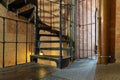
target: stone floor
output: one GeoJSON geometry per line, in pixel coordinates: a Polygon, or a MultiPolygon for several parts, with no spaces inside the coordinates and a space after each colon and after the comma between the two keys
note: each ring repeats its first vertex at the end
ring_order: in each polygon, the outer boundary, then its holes
{"type": "Polygon", "coordinates": [[[58,69],[53,67],[42,65],[37,64],[33,63],[30,63],[23,65],[7,68],[0,70],[0,80],[93,80],[94,78],[95,70],[96,60],[87,60],[83,59],[81,60],[77,60],[66,68],[64,69],[58,69]]]}
{"type": "Polygon", "coordinates": [[[112,63],[114,64],[102,65],[97,65],[96,71],[96,75],[95,80],[120,80],[120,63],[112,63]]]}
{"type": "Polygon", "coordinates": [[[57,68],[44,65],[40,65],[35,63],[30,63],[22,65],[11,67],[3,69],[0,69],[0,80],[120,80],[120,65],[119,63],[104,65],[96,65],[97,60],[83,59],[79,59],[81,60],[77,60],[66,68],[64,69],[57,69],[57,68]]]}
{"type": "Polygon", "coordinates": [[[40,80],[94,80],[95,75],[94,77],[95,74],[96,64],[96,60],[83,59],[81,60],[77,60],[72,64],[70,65],[66,68],[58,71],[43,79],[40,80]]]}
{"type": "Polygon", "coordinates": [[[0,80],[39,80],[44,77],[45,77],[50,74],[54,72],[55,71],[57,71],[57,69],[53,67],[44,65],[40,65],[35,63],[26,63],[28,64],[20,65],[16,66],[2,69],[0,69],[0,80]]]}

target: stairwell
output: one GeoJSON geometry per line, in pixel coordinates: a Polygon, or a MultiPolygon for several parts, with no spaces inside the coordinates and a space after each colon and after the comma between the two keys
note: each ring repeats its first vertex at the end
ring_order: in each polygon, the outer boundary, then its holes
{"type": "Polygon", "coordinates": [[[71,32],[70,34],[71,29],[70,24],[71,20],[70,16],[66,17],[67,16],[70,11],[67,9],[70,9],[71,4],[67,2],[63,4],[63,2],[55,1],[49,1],[44,2],[44,0],[13,0],[9,2],[8,1],[6,5],[4,1],[3,0],[4,5],[8,8],[8,11],[12,11],[12,12],[16,13],[16,14],[19,18],[20,16],[27,19],[28,21],[28,23],[30,23],[34,24],[34,38],[35,38],[34,42],[35,46],[34,51],[35,49],[35,54],[33,55],[31,55],[31,61],[33,61],[37,62],[39,57],[40,60],[41,59],[46,60],[55,61],[57,65],[57,67],[62,68],[67,66],[71,61],[74,57],[73,56],[73,45],[72,45],[74,42],[71,37],[71,32]],[[52,12],[57,12],[57,13],[61,12],[62,13],[57,16],[58,17],[55,16],[52,18],[52,12]],[[59,7],[57,8],[59,9],[54,9],[55,6],[52,6],[57,4],[58,7],[59,6],[60,3],[61,9],[63,5],[63,12],[59,7]],[[44,11],[45,7],[51,7],[48,11],[44,11]],[[44,16],[47,13],[51,14],[48,18],[44,16]],[[49,24],[43,20],[50,18],[49,19],[49,24]],[[58,20],[59,21],[55,21],[51,22],[54,18],[55,20],[57,18],[58,20]],[[43,19],[41,15],[41,14],[44,14],[43,19]],[[41,10],[42,8],[40,7],[44,7],[43,10],[41,10]],[[58,26],[54,25],[57,23],[58,26]],[[41,56],[40,53],[43,53],[41,56]],[[67,10],[66,12],[65,14],[65,10],[67,10]],[[49,47],[47,46],[45,45],[49,45],[49,47]],[[66,28],[67,25],[67,29],[64,28],[66,28]],[[63,29],[65,29],[64,32],[63,29]],[[68,10],[69,12],[67,12],[68,10]],[[57,48],[56,46],[57,44],[57,48]],[[39,7],[41,8],[38,8],[39,7]],[[62,23],[59,23],[60,22],[62,23]]]}

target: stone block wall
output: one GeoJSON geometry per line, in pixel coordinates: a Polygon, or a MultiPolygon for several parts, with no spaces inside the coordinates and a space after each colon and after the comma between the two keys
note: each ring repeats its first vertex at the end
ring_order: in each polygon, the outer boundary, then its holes
{"type": "Polygon", "coordinates": [[[114,37],[116,37],[115,42],[115,52],[116,62],[120,62],[120,0],[116,0],[116,34],[115,32],[116,36],[114,37]]]}
{"type": "MultiPolygon", "coordinates": [[[[4,62],[5,66],[11,66],[15,65],[16,57],[16,42],[15,44],[16,40],[16,21],[7,19],[5,19],[5,41],[10,43],[5,43],[5,48],[4,52],[5,50],[4,57],[5,55],[4,59],[4,62]]],[[[33,52],[33,43],[29,43],[26,45],[26,26],[27,24],[23,22],[19,22],[18,20],[18,29],[17,34],[18,32],[18,38],[17,51],[18,49],[17,54],[18,52],[17,57],[17,64],[27,63],[26,62],[26,47],[27,45],[27,59],[29,63],[30,59],[30,54],[34,53],[33,52]]],[[[7,17],[14,19],[18,19],[18,17],[16,16],[17,15],[9,11],[7,11],[7,9],[0,4],[0,16],[7,17]]],[[[34,34],[33,32],[34,28],[33,30],[33,26],[32,24],[28,24],[28,40],[27,42],[33,42],[34,37],[33,34],[34,34]]],[[[3,18],[0,17],[0,42],[4,41],[3,40],[3,18]]],[[[3,54],[3,43],[0,43],[0,68],[2,68],[3,56],[2,58],[3,54]]],[[[26,21],[23,19],[19,19],[19,20],[23,20],[26,21]]]]}

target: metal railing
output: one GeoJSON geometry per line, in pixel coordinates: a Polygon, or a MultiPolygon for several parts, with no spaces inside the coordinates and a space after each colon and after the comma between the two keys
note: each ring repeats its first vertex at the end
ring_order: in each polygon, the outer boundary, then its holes
{"type": "Polygon", "coordinates": [[[93,56],[94,57],[96,53],[97,49],[96,46],[97,48],[97,27],[96,23],[97,24],[96,20],[97,16],[96,7],[97,9],[97,4],[96,0],[88,0],[90,1],[86,0],[77,0],[76,3],[77,7],[76,5],[76,17],[77,21],[76,26],[77,24],[76,30],[77,28],[76,32],[77,30],[78,35],[76,35],[77,37],[76,42],[77,40],[77,54],[78,52],[77,57],[80,58],[84,58],[88,57],[89,58],[90,56],[91,60],[93,56]]]}
{"type": "MultiPolygon", "coordinates": [[[[1,54],[3,55],[0,57],[1,60],[2,58],[2,63],[0,63],[1,66],[2,64],[2,68],[7,67],[6,65],[11,65],[11,63],[7,64],[6,63],[6,59],[11,57],[11,59],[14,57],[16,57],[13,59],[15,60],[10,60],[14,62],[14,66],[15,65],[21,64],[18,62],[19,55],[18,54],[19,51],[24,49],[25,51],[26,49],[24,56],[25,54],[25,61],[22,62],[27,63],[28,61],[28,51],[31,52],[30,54],[32,54],[33,51],[32,48],[31,49],[29,48],[32,47],[33,46],[29,46],[34,44],[34,40],[33,42],[31,35],[34,35],[34,33],[32,34],[33,29],[30,29],[33,27],[29,27],[29,23],[26,21],[21,20],[17,19],[10,18],[6,17],[0,16],[0,18],[2,25],[0,25],[2,30],[1,31],[0,35],[2,38],[0,42],[1,45],[2,43],[2,48],[0,49],[2,53],[0,53],[1,54]],[[21,35],[23,35],[25,39],[26,40],[20,40],[22,41],[18,40],[22,37],[18,35],[20,34],[19,32],[21,31],[22,32],[21,35]],[[19,50],[18,50],[19,48],[17,47],[21,44],[22,44],[25,46],[19,50]],[[14,31],[12,27],[13,26],[12,23],[10,23],[11,20],[14,24],[15,22],[14,31]],[[11,37],[7,34],[12,34],[13,36],[11,37]],[[10,44],[10,47],[6,47],[6,45],[7,45],[10,44]],[[23,23],[23,25],[19,25],[19,23],[23,23]],[[8,39],[13,39],[11,38],[15,39],[13,41],[8,39]],[[6,50],[10,50],[10,51],[9,53],[5,53],[9,51],[6,50]],[[8,29],[9,27],[9,30],[12,32],[8,32],[8,29]],[[22,29],[24,29],[24,33],[23,34],[22,29]],[[14,53],[15,52],[14,56],[13,54],[11,53],[14,53]],[[8,54],[9,54],[9,56],[5,55],[8,54]],[[8,26],[8,24],[12,24],[10,25],[8,26]],[[15,45],[15,49],[14,47],[13,45],[15,45]]],[[[24,53],[19,53],[22,54],[24,53]]]]}

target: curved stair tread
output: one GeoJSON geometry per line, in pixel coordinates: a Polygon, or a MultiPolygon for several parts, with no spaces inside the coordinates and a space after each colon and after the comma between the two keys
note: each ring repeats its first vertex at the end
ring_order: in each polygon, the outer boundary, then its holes
{"type": "MultiPolygon", "coordinates": [[[[44,23],[39,20],[38,30],[39,29],[40,30],[44,30],[58,35],[59,37],[59,31],[51,28],[53,27],[51,26],[50,26],[44,23]]],[[[65,35],[62,35],[62,37],[66,38],[64,39],[69,39],[69,37],[65,35]]]]}
{"type": "Polygon", "coordinates": [[[30,3],[32,4],[36,4],[37,2],[36,1],[38,0],[34,1],[36,0],[14,0],[14,1],[8,4],[8,9],[12,11],[15,11],[20,8],[30,3]]]}
{"type": "Polygon", "coordinates": [[[7,5],[7,4],[4,0],[0,0],[0,2],[5,8],[7,5]]]}

